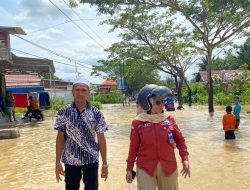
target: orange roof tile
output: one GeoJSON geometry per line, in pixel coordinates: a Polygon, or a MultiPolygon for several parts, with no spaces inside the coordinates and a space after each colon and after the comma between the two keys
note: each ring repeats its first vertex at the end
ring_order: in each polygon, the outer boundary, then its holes
{"type": "Polygon", "coordinates": [[[41,80],[38,75],[5,75],[6,85],[7,87],[14,86],[40,86],[41,84],[41,80]]]}
{"type": "Polygon", "coordinates": [[[105,80],[101,85],[101,86],[105,85],[112,86],[117,85],[116,81],[114,80],[105,80]]]}

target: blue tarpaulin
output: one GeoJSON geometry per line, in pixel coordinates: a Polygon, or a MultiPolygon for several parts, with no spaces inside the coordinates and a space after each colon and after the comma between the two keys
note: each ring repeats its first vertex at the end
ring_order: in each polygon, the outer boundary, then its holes
{"type": "Polygon", "coordinates": [[[44,87],[42,86],[28,86],[26,87],[8,87],[7,86],[6,91],[12,91],[14,93],[24,93],[35,92],[44,91],[44,87]]]}

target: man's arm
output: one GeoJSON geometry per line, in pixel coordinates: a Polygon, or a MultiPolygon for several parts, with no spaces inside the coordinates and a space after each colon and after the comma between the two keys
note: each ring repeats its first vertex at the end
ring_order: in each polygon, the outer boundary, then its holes
{"type": "Polygon", "coordinates": [[[108,170],[107,157],[107,153],[106,140],[104,134],[105,133],[97,133],[97,138],[99,147],[102,160],[103,164],[102,165],[102,169],[101,178],[105,178],[105,182],[108,176],[108,170]]]}
{"type": "Polygon", "coordinates": [[[61,181],[62,180],[60,176],[61,175],[65,176],[64,175],[64,172],[60,161],[62,153],[64,149],[65,139],[65,133],[61,131],[58,131],[56,142],[56,157],[55,170],[57,182],[61,181]]]}

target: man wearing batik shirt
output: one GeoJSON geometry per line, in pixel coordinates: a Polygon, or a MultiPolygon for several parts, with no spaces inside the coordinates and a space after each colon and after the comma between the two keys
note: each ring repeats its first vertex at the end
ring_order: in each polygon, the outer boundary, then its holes
{"type": "Polygon", "coordinates": [[[106,152],[106,142],[104,134],[108,129],[102,113],[96,108],[91,106],[87,100],[90,93],[89,85],[90,86],[89,81],[83,78],[78,78],[73,81],[73,86],[72,93],[74,97],[74,101],[73,103],[62,108],[58,112],[54,127],[58,132],[56,142],[56,157],[55,170],[57,182],[61,181],[61,175],[65,175],[66,190],[78,190],[80,186],[80,182],[82,177],[85,186],[84,190],[98,190],[98,164],[99,150],[101,155],[102,161],[101,177],[106,180],[108,176],[108,168],[106,152]],[[61,162],[65,163],[65,172],[63,169],[61,162]]]}

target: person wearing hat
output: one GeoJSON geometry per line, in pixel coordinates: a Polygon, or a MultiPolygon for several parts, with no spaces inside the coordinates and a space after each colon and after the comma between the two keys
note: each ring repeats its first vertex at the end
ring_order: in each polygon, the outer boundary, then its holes
{"type": "Polygon", "coordinates": [[[179,150],[179,154],[182,160],[183,167],[181,173],[185,178],[190,175],[190,170],[188,158],[189,153],[188,152],[185,140],[172,115],[166,116],[164,112],[165,99],[172,96],[171,90],[163,86],[152,85],[147,85],[141,89],[138,95],[138,104],[143,110],[132,122],[130,137],[130,143],[127,161],[126,178],[127,183],[132,183],[133,179],[133,169],[135,161],[136,163],[136,169],[138,190],[155,190],[157,186],[159,190],[178,190],[178,177],[177,164],[175,154],[175,146],[179,150]]]}
{"type": "Polygon", "coordinates": [[[78,78],[73,81],[72,93],[74,98],[74,102],[60,109],[58,112],[54,127],[54,129],[58,131],[56,142],[56,155],[55,170],[57,182],[61,181],[61,175],[65,176],[65,190],[78,190],[80,186],[81,177],[85,186],[84,190],[98,190],[98,182],[99,150],[102,158],[101,173],[101,177],[106,180],[108,176],[108,168],[106,152],[106,142],[104,134],[108,129],[102,113],[96,108],[90,105],[89,101],[87,100],[90,94],[90,82],[84,78],[78,78]],[[64,163],[65,171],[63,169],[61,162],[64,163]]]}

